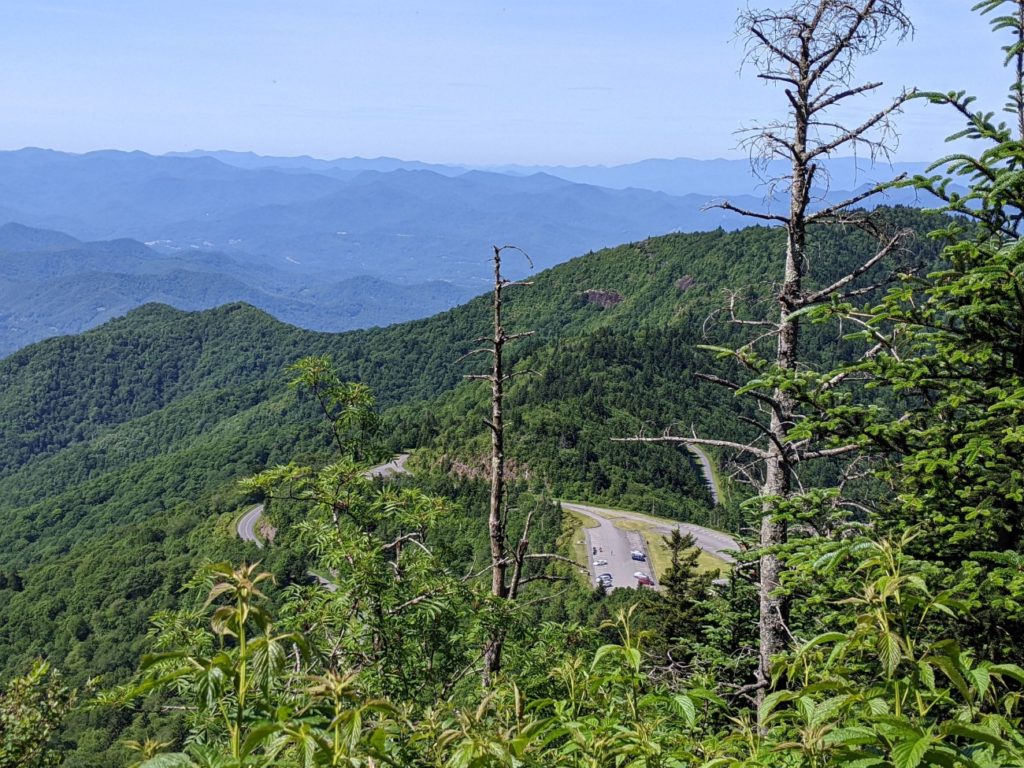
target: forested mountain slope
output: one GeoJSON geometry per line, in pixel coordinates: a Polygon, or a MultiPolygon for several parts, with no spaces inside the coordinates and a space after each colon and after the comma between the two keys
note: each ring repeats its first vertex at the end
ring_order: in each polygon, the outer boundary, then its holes
{"type": "MultiPolygon", "coordinates": [[[[283,395],[284,366],[305,354],[330,353],[343,377],[368,383],[383,407],[429,399],[458,386],[475,361],[459,359],[487,324],[487,297],[481,297],[464,306],[422,321],[338,335],[311,333],[287,326],[243,304],[192,314],[151,305],[81,336],[56,339],[32,346],[0,362],[0,499],[6,519],[23,516],[26,502],[47,506],[52,494],[70,491],[85,477],[93,482],[104,473],[120,473],[127,467],[208,438],[216,428],[283,395]],[[67,468],[55,472],[55,461],[67,468]]],[[[520,291],[509,301],[509,328],[535,330],[536,335],[514,352],[542,374],[536,382],[525,379],[513,393],[520,401],[552,403],[556,395],[613,389],[649,367],[631,355],[664,354],[666,387],[674,377],[680,392],[688,391],[693,347],[727,331],[706,324],[710,311],[722,305],[722,288],[748,286],[752,300],[768,295],[772,287],[756,280],[781,239],[774,229],[753,228],[734,233],[714,232],[658,238],[589,255],[538,275],[535,286],[520,291]],[[608,366],[598,377],[581,368],[586,360],[608,366]],[[551,384],[571,377],[577,385],[551,384]]],[[[815,265],[823,276],[848,265],[868,243],[857,233],[816,243],[830,257],[815,265]]],[[[6,525],[0,560],[32,561],[31,548],[12,544],[27,532],[40,541],[54,535],[75,538],[66,525],[57,532],[16,530],[19,526],[6,525]]],[[[686,417],[661,396],[652,396],[651,403],[666,403],[664,424],[686,417]]],[[[928,223],[920,213],[899,209],[894,216],[925,229],[928,223]]],[[[652,404],[629,417],[654,422],[658,416],[652,404]]],[[[431,430],[414,431],[401,436],[425,442],[431,430]]],[[[473,399],[472,388],[463,385],[451,398],[473,399]]],[[[248,441],[259,443],[263,432],[249,428],[248,441]]],[[[451,430],[459,419],[453,411],[444,429],[451,430]]],[[[590,421],[585,405],[574,421],[590,421]]],[[[818,340],[823,354],[828,354],[828,339],[818,340]]],[[[595,411],[594,421],[607,421],[595,411]]]]}
{"type": "MultiPolygon", "coordinates": [[[[471,467],[480,450],[483,389],[462,379],[479,361],[460,359],[489,325],[487,296],[431,318],[384,328],[335,335],[299,330],[239,303],[193,314],[151,304],[84,334],[37,343],[0,362],[0,676],[9,677],[34,656],[50,656],[79,681],[91,675],[123,676],[143,648],[147,615],[175,603],[178,586],[203,558],[242,558],[247,549],[233,537],[233,516],[245,501],[237,479],[323,446],[315,411],[287,391],[285,366],[306,354],[330,354],[342,377],[370,385],[388,416],[393,447],[426,447],[422,466],[471,467]]],[[[708,316],[723,304],[724,289],[741,289],[755,302],[773,290],[761,277],[783,240],[776,229],[752,228],[740,231],[669,235],[590,254],[537,275],[534,286],[517,290],[508,305],[508,328],[538,332],[515,348],[513,364],[538,371],[516,383],[509,400],[512,457],[537,485],[561,494],[623,502],[677,516],[707,515],[707,496],[687,454],[673,449],[614,446],[609,438],[674,423],[714,429],[732,399],[711,388],[693,386],[691,373],[710,359],[695,346],[727,336],[728,328],[708,316]]],[[[817,238],[816,279],[844,270],[864,253],[870,241],[854,231],[817,238]]],[[[267,562],[284,582],[303,569],[286,553],[270,551],[267,562]]],[[[897,208],[890,221],[923,232],[935,225],[919,212],[897,208]]],[[[932,244],[919,237],[903,259],[932,260],[932,244]]],[[[830,362],[830,338],[817,339],[823,362],[830,362]]]]}

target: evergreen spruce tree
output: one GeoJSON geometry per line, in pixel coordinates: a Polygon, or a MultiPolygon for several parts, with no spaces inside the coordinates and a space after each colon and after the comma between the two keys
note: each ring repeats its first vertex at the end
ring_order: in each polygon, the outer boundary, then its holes
{"type": "MultiPolygon", "coordinates": [[[[701,636],[707,618],[709,589],[718,572],[714,571],[700,572],[698,568],[700,551],[692,534],[682,535],[677,527],[665,540],[670,552],[671,564],[659,581],[663,591],[664,605],[659,613],[661,634],[669,643],[670,647],[677,648],[701,636]]],[[[674,653],[673,660],[679,660],[674,653]]]]}

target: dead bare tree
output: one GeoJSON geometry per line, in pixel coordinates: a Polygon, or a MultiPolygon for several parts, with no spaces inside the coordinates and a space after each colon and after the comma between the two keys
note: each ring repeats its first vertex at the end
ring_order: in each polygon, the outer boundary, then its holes
{"type": "MultiPolygon", "coordinates": [[[[491,416],[485,423],[491,435],[490,488],[488,524],[491,564],[492,595],[499,599],[514,599],[520,585],[523,561],[525,557],[530,520],[528,516],[521,539],[510,559],[507,549],[507,525],[503,402],[506,382],[522,372],[506,372],[504,365],[504,349],[506,345],[518,339],[532,335],[532,331],[509,334],[504,327],[503,314],[504,291],[510,287],[529,286],[531,282],[507,280],[501,272],[502,253],[506,250],[518,251],[533,265],[527,254],[515,245],[493,246],[494,279],[492,297],[493,328],[491,336],[477,338],[475,342],[488,344],[470,351],[467,355],[486,354],[491,356],[491,371],[486,374],[470,374],[465,378],[488,381],[491,387],[491,416]],[[508,565],[513,563],[513,583],[508,583],[508,565]]],[[[493,675],[500,670],[504,633],[496,630],[488,640],[484,651],[482,680],[485,687],[489,686],[493,675]]]]}
{"type": "MultiPolygon", "coordinates": [[[[905,91],[867,116],[852,120],[841,113],[853,100],[877,92],[882,82],[854,82],[856,60],[875,52],[888,37],[904,38],[913,31],[900,0],[801,0],[782,10],[747,10],[740,15],[737,28],[746,41],[745,61],[757,70],[759,79],[780,85],[786,98],[787,119],[758,124],[742,132],[756,172],[766,184],[769,197],[788,193],[788,213],[748,210],[724,201],[718,207],[783,227],[787,237],[775,318],[737,319],[733,298],[728,312],[736,324],[757,326],[758,338],[733,353],[741,365],[753,368],[752,375],[764,375],[765,370],[751,365],[751,346],[775,339],[773,366],[780,375],[793,374],[805,363],[800,345],[801,318],[810,307],[862,294],[867,288],[855,282],[898,249],[906,233],[875,231],[879,248],[853,270],[821,288],[809,289],[804,284],[808,262],[807,237],[811,224],[866,224],[866,214],[851,210],[893,183],[881,184],[836,203],[827,203],[819,190],[828,188],[828,174],[821,161],[843,151],[874,160],[887,158],[896,140],[891,118],[913,94],[905,91]],[[771,160],[787,160],[791,171],[783,176],[770,177],[771,160]]],[[[768,422],[749,420],[761,437],[752,443],[684,436],[634,437],[629,440],[715,446],[753,459],[760,465],[759,492],[761,499],[759,583],[759,657],[755,683],[750,688],[760,706],[771,684],[771,659],[788,644],[788,605],[779,588],[782,566],[775,550],[787,540],[787,526],[774,512],[778,502],[792,495],[798,466],[808,461],[851,453],[853,446],[819,447],[791,436],[801,417],[799,404],[789,388],[777,385],[749,391],[768,422]]],[[[744,384],[706,375],[704,379],[738,391],[744,384]]],[[[827,386],[837,386],[841,379],[834,379],[827,386]]]]}

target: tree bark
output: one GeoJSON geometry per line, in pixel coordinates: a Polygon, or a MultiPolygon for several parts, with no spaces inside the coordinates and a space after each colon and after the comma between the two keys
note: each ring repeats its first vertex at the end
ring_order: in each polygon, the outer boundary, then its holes
{"type": "MultiPolygon", "coordinates": [[[[493,352],[491,377],[491,416],[489,424],[491,435],[491,471],[488,524],[492,580],[491,593],[495,598],[503,599],[507,597],[506,574],[507,569],[506,546],[506,524],[503,507],[505,484],[505,469],[503,403],[504,392],[503,347],[506,340],[502,317],[502,291],[504,283],[501,273],[501,250],[494,246],[494,283],[492,303],[493,313],[493,352]]],[[[484,687],[491,687],[493,675],[500,671],[504,634],[496,631],[488,641],[484,651],[484,665],[482,683],[484,687]]]]}
{"type": "MultiPolygon", "coordinates": [[[[503,356],[505,344],[532,333],[506,334],[503,318],[503,290],[511,286],[530,285],[530,283],[510,281],[504,278],[501,271],[501,253],[508,248],[519,250],[532,263],[527,255],[515,246],[493,246],[494,278],[492,301],[492,337],[477,341],[486,341],[490,345],[470,352],[491,354],[491,370],[489,374],[473,375],[468,377],[487,380],[491,386],[491,414],[486,422],[491,434],[490,490],[488,516],[488,532],[491,563],[491,595],[498,600],[510,600],[515,598],[515,589],[510,590],[508,579],[509,556],[507,542],[506,485],[503,407],[505,382],[514,375],[505,373],[503,356]]],[[[495,673],[500,672],[505,633],[500,627],[491,632],[483,651],[482,683],[485,688],[491,686],[495,673]]],[[[516,584],[521,573],[523,551],[517,551],[516,584]]]]}
{"type": "MultiPolygon", "coordinates": [[[[803,0],[782,11],[748,11],[740,16],[748,39],[747,58],[758,68],[761,79],[783,85],[789,108],[789,123],[772,123],[752,131],[750,146],[764,161],[783,156],[791,161],[790,176],[784,180],[789,190],[789,216],[771,216],[735,208],[727,203],[723,206],[757,218],[778,220],[786,229],[787,243],[778,307],[776,368],[795,373],[802,359],[798,310],[829,298],[804,292],[803,281],[807,260],[807,231],[810,221],[832,219],[850,205],[869,197],[876,189],[814,214],[808,214],[818,158],[841,148],[867,147],[872,155],[886,152],[890,114],[898,108],[907,95],[851,129],[820,114],[852,97],[875,91],[880,82],[851,86],[854,59],[873,52],[892,29],[902,36],[911,29],[898,0],[859,0],[851,3],[834,0],[803,0]]],[[[772,684],[771,659],[785,649],[788,636],[788,602],[780,588],[783,568],[776,551],[787,539],[787,525],[776,516],[776,504],[792,493],[794,463],[800,460],[800,453],[788,440],[797,417],[798,405],[790,391],[776,386],[767,400],[773,404],[764,467],[759,543],[762,551],[759,561],[759,646],[756,699],[759,710],[772,684]]],[[[850,282],[881,259],[884,252],[847,277],[850,282]]]]}

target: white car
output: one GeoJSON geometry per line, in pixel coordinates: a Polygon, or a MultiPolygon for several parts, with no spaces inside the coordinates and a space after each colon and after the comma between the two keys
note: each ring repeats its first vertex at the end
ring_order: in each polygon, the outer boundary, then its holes
{"type": "Polygon", "coordinates": [[[594,567],[604,566],[608,564],[608,561],[604,559],[598,559],[593,562],[594,567]]]}

